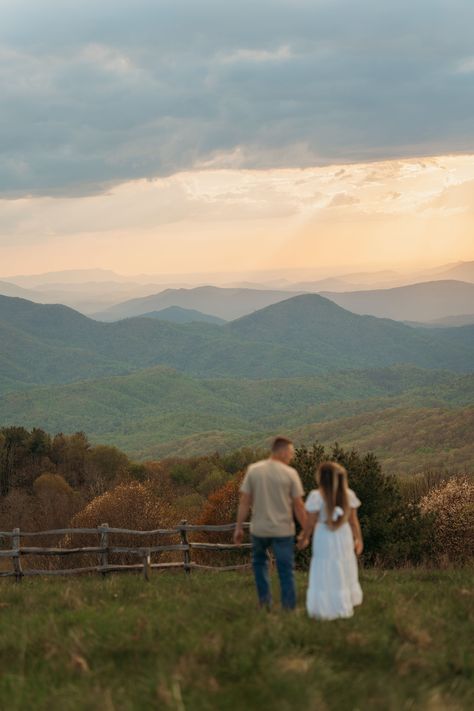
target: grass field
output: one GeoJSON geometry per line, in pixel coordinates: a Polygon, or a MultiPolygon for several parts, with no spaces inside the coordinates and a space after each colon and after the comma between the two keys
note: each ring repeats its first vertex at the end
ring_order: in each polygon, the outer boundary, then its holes
{"type": "Polygon", "coordinates": [[[330,711],[343,709],[426,710],[437,711],[474,708],[473,635],[474,611],[473,569],[450,571],[364,571],[361,578],[366,600],[353,619],[327,623],[308,621],[303,608],[306,575],[299,574],[300,607],[295,614],[261,613],[256,608],[251,577],[247,574],[156,574],[149,583],[124,575],[106,579],[25,580],[20,586],[10,581],[0,582],[0,709],[36,711],[168,709],[192,711],[241,709],[330,711]]]}

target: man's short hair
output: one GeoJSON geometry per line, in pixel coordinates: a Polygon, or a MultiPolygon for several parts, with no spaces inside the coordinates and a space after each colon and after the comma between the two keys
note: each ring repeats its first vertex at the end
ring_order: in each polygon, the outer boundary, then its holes
{"type": "Polygon", "coordinates": [[[293,442],[289,438],[282,436],[276,436],[272,443],[271,448],[272,453],[275,453],[281,450],[293,445],[293,442]]]}

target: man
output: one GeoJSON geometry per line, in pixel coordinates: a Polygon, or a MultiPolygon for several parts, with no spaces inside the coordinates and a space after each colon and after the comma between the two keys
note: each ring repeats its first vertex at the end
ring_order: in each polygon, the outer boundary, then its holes
{"type": "Polygon", "coordinates": [[[306,514],[303,501],[304,492],[298,473],[289,464],[294,456],[294,446],[288,438],[279,436],[273,441],[270,458],[249,466],[240,490],[240,500],[234,537],[234,542],[238,544],[243,541],[243,525],[251,507],[252,511],[250,530],[252,541],[252,562],[259,601],[261,606],[270,607],[272,601],[268,567],[268,549],[272,549],[275,557],[280,584],[282,605],[284,609],[294,609],[296,605],[296,594],[294,576],[294,542],[295,532],[294,515],[304,529],[306,514]]]}

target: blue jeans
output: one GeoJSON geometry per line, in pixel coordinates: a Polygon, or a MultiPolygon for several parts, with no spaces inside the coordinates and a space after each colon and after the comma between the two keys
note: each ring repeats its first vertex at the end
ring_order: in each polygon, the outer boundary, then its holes
{"type": "Polygon", "coordinates": [[[268,564],[268,549],[272,548],[275,558],[280,584],[282,608],[287,609],[294,609],[296,605],[296,593],[294,575],[294,536],[280,537],[259,537],[252,535],[252,563],[259,601],[261,606],[270,606],[272,601],[268,564]]]}

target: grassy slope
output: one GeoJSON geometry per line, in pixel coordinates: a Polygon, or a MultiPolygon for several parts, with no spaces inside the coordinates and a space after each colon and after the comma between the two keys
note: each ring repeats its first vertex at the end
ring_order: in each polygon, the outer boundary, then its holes
{"type": "Polygon", "coordinates": [[[474,599],[471,586],[473,570],[435,571],[365,571],[361,577],[366,600],[353,619],[326,623],[307,620],[303,607],[304,574],[300,576],[300,609],[293,615],[257,612],[251,576],[234,574],[160,575],[147,584],[140,579],[121,576],[103,582],[95,579],[24,581],[20,587],[8,581],[1,584],[0,706],[11,711],[60,709],[64,711],[127,711],[158,708],[176,711],[231,711],[266,709],[285,711],[298,708],[337,711],[344,708],[391,711],[414,708],[427,711],[466,710],[474,706],[472,627],[474,620],[474,599]]]}

